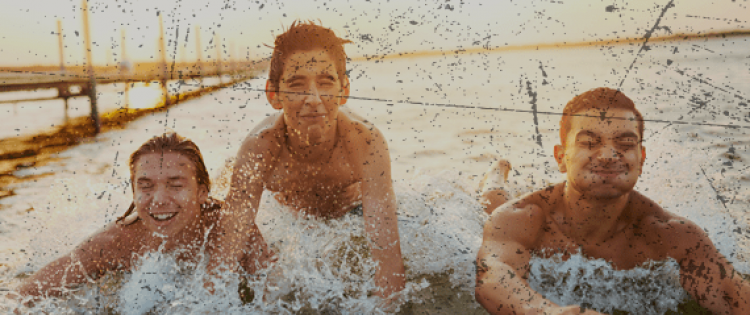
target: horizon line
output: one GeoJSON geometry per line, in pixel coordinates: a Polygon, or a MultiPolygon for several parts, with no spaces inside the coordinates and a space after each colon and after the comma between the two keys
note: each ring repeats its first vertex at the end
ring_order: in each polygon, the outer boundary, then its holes
{"type": "MultiPolygon", "coordinates": [[[[639,43],[646,39],[646,37],[631,38],[630,37],[590,41],[572,42],[560,42],[514,45],[505,44],[505,46],[461,48],[449,50],[433,50],[397,53],[377,55],[368,55],[357,57],[352,57],[350,61],[370,61],[374,59],[378,60],[408,58],[417,58],[435,56],[444,56],[448,54],[472,54],[479,53],[530,50],[563,49],[596,46],[623,45],[633,43],[639,43]]],[[[673,40],[690,40],[702,38],[734,37],[745,36],[750,36],[750,30],[739,29],[733,30],[701,33],[679,33],[666,36],[648,37],[649,42],[663,42],[673,40]]]]}
{"type": "MultiPolygon", "coordinates": [[[[512,45],[506,44],[502,46],[461,48],[442,50],[432,50],[365,55],[354,57],[348,57],[349,61],[364,61],[407,58],[416,58],[436,56],[444,56],[450,54],[471,54],[493,52],[499,52],[529,50],[566,49],[583,47],[617,45],[623,45],[633,43],[639,43],[647,38],[643,37],[627,37],[588,41],[570,42],[565,41],[559,42],[512,45]]],[[[708,38],[750,36],[750,30],[739,29],[725,31],[689,33],[679,33],[666,36],[648,37],[649,42],[661,42],[673,40],[692,40],[702,38],[708,38]]],[[[0,65],[0,71],[5,71],[37,67],[42,68],[59,68],[59,64],[32,64],[19,66],[8,66],[0,65]]],[[[142,60],[144,61],[128,60],[134,64],[160,64],[160,61],[142,60]]],[[[265,61],[271,57],[265,57],[249,61],[245,60],[234,60],[239,63],[248,62],[255,63],[265,61]]],[[[171,61],[182,64],[191,64],[197,61],[176,61],[171,61]]],[[[114,67],[118,65],[95,65],[93,67],[114,67]]],[[[84,63],[68,66],[72,68],[83,67],[84,63]]],[[[200,61],[209,64],[216,61],[211,59],[200,61]]],[[[228,63],[228,60],[221,60],[228,63]]]]}

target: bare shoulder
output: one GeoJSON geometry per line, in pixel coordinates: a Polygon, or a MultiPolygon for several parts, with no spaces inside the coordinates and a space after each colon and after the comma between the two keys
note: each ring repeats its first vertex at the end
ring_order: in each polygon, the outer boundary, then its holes
{"type": "Polygon", "coordinates": [[[340,109],[339,113],[344,114],[348,120],[362,124],[369,128],[375,128],[375,126],[370,122],[360,115],[351,110],[347,105],[340,107],[340,109]]]}
{"type": "Polygon", "coordinates": [[[82,264],[93,266],[100,270],[111,269],[126,262],[120,260],[128,257],[139,248],[142,240],[141,236],[145,234],[140,220],[132,224],[124,225],[113,222],[96,232],[77,246],[73,253],[82,264]],[[105,266],[101,264],[110,265],[105,266]]]}
{"type": "Polygon", "coordinates": [[[630,205],[632,214],[636,220],[643,223],[640,225],[655,232],[662,232],[665,230],[673,230],[666,233],[674,233],[685,228],[691,229],[697,227],[694,223],[687,219],[664,209],[656,202],[634,190],[630,200],[630,205]]]}
{"type": "Polygon", "coordinates": [[[664,209],[655,202],[639,193],[634,191],[632,196],[631,203],[640,223],[638,226],[644,234],[650,239],[661,241],[668,253],[670,257],[678,259],[686,253],[690,247],[694,248],[700,245],[713,245],[704,230],[695,223],[688,219],[671,212],[664,209]]]}
{"type": "Polygon", "coordinates": [[[111,222],[104,227],[93,234],[80,244],[87,247],[100,247],[105,248],[109,246],[112,246],[119,242],[127,242],[130,240],[128,231],[133,229],[134,226],[141,222],[126,225],[115,223],[117,222],[111,222]]]}
{"type": "Polygon", "coordinates": [[[498,241],[502,240],[515,241],[529,249],[535,248],[540,235],[544,232],[546,224],[546,218],[559,199],[557,195],[562,193],[562,184],[533,192],[518,199],[510,201],[494,211],[485,227],[485,237],[490,237],[498,241]]]}
{"type": "Polygon", "coordinates": [[[353,112],[347,108],[342,108],[338,118],[340,125],[339,135],[343,137],[347,142],[347,146],[360,144],[364,142],[370,146],[372,141],[376,141],[376,144],[385,143],[385,139],[379,129],[370,122],[353,112]]]}
{"type": "Polygon", "coordinates": [[[242,165],[250,161],[267,162],[262,164],[271,164],[269,162],[277,156],[283,143],[285,128],[283,117],[279,112],[268,117],[256,126],[243,141],[241,146],[237,154],[236,161],[237,165],[242,165]]]}

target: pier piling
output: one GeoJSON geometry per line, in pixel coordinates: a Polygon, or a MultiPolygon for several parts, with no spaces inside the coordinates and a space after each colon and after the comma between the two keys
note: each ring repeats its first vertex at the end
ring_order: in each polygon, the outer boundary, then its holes
{"type": "Polygon", "coordinates": [[[82,0],[83,21],[84,27],[83,31],[84,33],[85,48],[87,68],[87,73],[89,78],[88,87],[88,95],[90,100],[91,110],[91,118],[94,124],[96,134],[100,133],[101,129],[100,120],[97,107],[96,79],[95,76],[91,48],[91,36],[89,26],[89,12],[87,2],[87,0],[82,0]]]}

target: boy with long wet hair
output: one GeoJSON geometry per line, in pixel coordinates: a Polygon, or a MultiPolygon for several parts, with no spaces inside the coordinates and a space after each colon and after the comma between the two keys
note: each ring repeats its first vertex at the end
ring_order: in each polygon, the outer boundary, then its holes
{"type": "Polygon", "coordinates": [[[216,234],[212,228],[217,219],[221,203],[209,197],[210,181],[200,150],[195,143],[174,133],[168,133],[149,139],[130,156],[129,164],[133,194],[133,202],[124,215],[95,233],[69,253],[48,264],[23,281],[17,291],[23,296],[58,296],[83,283],[93,281],[110,271],[126,271],[132,269],[136,257],[161,249],[165,252],[176,252],[178,261],[187,261],[195,259],[201,248],[210,245],[216,234]],[[209,244],[203,244],[207,232],[209,244]]]}

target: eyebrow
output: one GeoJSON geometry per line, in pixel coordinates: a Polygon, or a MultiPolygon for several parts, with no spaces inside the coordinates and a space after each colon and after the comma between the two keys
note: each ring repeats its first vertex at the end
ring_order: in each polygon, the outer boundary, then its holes
{"type": "MultiPolygon", "coordinates": [[[[306,76],[300,75],[295,74],[290,77],[283,79],[288,82],[306,78],[306,76]]],[[[336,78],[333,73],[327,72],[322,73],[315,76],[317,77],[324,77],[332,80],[336,78]]]]}
{"type": "Polygon", "coordinates": [[[303,79],[305,78],[305,76],[299,75],[293,75],[293,76],[286,78],[285,77],[285,81],[293,81],[303,79]]]}
{"type": "MultiPolygon", "coordinates": [[[[183,176],[172,176],[167,178],[168,181],[187,180],[187,177],[183,176]]],[[[143,181],[150,181],[148,182],[154,181],[150,178],[146,177],[140,177],[136,178],[137,183],[138,182],[143,181]]]]}
{"type": "Polygon", "coordinates": [[[597,134],[592,131],[588,130],[581,130],[575,135],[576,139],[580,136],[584,136],[599,137],[597,134]]]}
{"type": "Polygon", "coordinates": [[[336,79],[333,74],[329,73],[324,73],[317,76],[319,77],[323,77],[327,79],[334,80],[336,79]]]}
{"type": "Polygon", "coordinates": [[[637,134],[633,132],[629,131],[627,131],[617,136],[616,138],[634,138],[638,139],[639,138],[637,134]]]}

